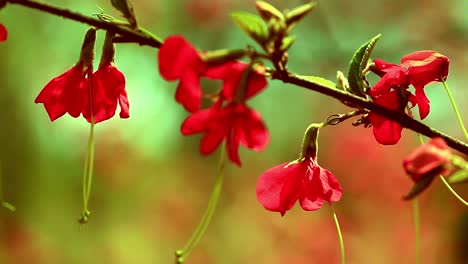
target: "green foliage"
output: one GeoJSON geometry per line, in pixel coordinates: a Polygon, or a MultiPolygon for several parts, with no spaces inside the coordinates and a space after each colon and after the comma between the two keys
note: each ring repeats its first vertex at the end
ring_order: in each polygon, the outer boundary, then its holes
{"type": "Polygon", "coordinates": [[[462,169],[464,170],[460,170],[454,173],[450,176],[449,181],[451,183],[459,183],[468,182],[468,170],[462,169]]]}
{"type": "Polygon", "coordinates": [[[268,35],[269,37],[268,31],[266,25],[262,19],[258,16],[245,12],[235,12],[230,15],[244,32],[245,32],[251,37],[259,44],[263,47],[268,40],[268,35]]]}
{"type": "Polygon", "coordinates": [[[354,54],[351,60],[349,67],[348,75],[348,79],[350,90],[350,92],[358,96],[362,97],[366,97],[365,92],[366,87],[365,84],[367,83],[365,79],[364,71],[367,66],[373,48],[382,34],[379,34],[361,46],[354,54]]]}
{"type": "Polygon", "coordinates": [[[283,20],[285,19],[283,13],[270,4],[266,2],[262,1],[257,1],[256,3],[256,7],[260,15],[264,20],[266,22],[274,18],[279,20],[283,20]]]}
{"type": "Polygon", "coordinates": [[[281,51],[285,52],[286,51],[292,46],[296,39],[296,36],[289,36],[284,38],[283,37],[282,42],[281,51]]]}
{"type": "Polygon", "coordinates": [[[131,0],[111,0],[112,5],[118,10],[122,13],[123,17],[128,21],[133,28],[137,28],[137,23],[136,18],[133,7],[130,1],[131,0]]]}
{"type": "Polygon", "coordinates": [[[332,89],[336,89],[337,88],[335,83],[331,81],[320,77],[312,76],[300,76],[301,78],[309,81],[317,85],[325,87],[332,89]]]}
{"type": "Polygon", "coordinates": [[[308,3],[295,8],[292,10],[286,13],[286,24],[288,28],[288,32],[292,31],[299,22],[318,4],[314,2],[310,2],[308,3]]]}

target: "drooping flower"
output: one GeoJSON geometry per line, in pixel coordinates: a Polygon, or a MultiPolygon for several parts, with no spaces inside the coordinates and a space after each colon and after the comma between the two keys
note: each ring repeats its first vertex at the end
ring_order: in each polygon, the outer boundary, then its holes
{"type": "Polygon", "coordinates": [[[0,24],[0,42],[6,41],[8,36],[8,32],[6,28],[3,24],[0,24]]]}
{"type": "Polygon", "coordinates": [[[80,56],[78,63],[69,70],[57,77],[51,80],[41,91],[35,100],[35,103],[43,103],[46,110],[52,122],[53,121],[67,113],[76,118],[81,114],[89,93],[89,89],[88,80],[86,76],[92,74],[92,66],[94,58],[94,47],[96,36],[96,29],[89,29],[86,33],[83,43],[80,56]]]}
{"type": "Polygon", "coordinates": [[[92,106],[89,105],[89,100],[86,101],[83,110],[83,116],[91,123],[91,116],[90,112],[92,107],[94,118],[94,123],[98,123],[107,120],[114,116],[118,102],[121,110],[119,116],[122,118],[129,118],[129,104],[127,94],[125,88],[125,77],[117,68],[110,63],[107,63],[98,69],[92,76],[92,106]]]}
{"type": "Polygon", "coordinates": [[[450,163],[450,156],[451,152],[445,141],[441,138],[432,138],[424,144],[417,148],[404,159],[403,164],[404,169],[414,182],[418,182],[427,177],[433,177],[439,174],[446,175],[449,171],[448,166],[450,163]]]}
{"type": "Polygon", "coordinates": [[[51,121],[53,121],[67,113],[76,118],[82,113],[85,103],[88,91],[88,81],[86,77],[86,71],[89,69],[80,62],[64,73],[53,79],[44,87],[36,98],[34,103],[43,103],[51,121]]]}
{"type": "MultiPolygon", "coordinates": [[[[432,83],[445,80],[448,74],[449,58],[434,51],[426,50],[412,53],[402,57],[400,65],[389,63],[379,59],[374,59],[375,67],[375,73],[382,77],[370,90],[369,93],[376,103],[390,109],[404,113],[408,102],[411,102],[411,107],[418,106],[421,120],[428,116],[430,109],[430,103],[424,91],[425,86],[432,83]],[[414,96],[408,89],[411,84],[415,89],[414,96]]],[[[378,142],[385,145],[396,144],[399,140],[402,127],[394,121],[386,120],[377,114],[371,113],[369,119],[374,127],[374,134],[378,142]]]]}
{"type": "Polygon", "coordinates": [[[287,162],[271,168],[263,173],[258,179],[256,193],[258,201],[263,205],[265,209],[276,212],[280,212],[282,216],[293,207],[298,200],[301,207],[307,211],[312,211],[320,209],[325,201],[331,202],[335,202],[339,201],[342,195],[342,189],[336,177],[329,171],[323,168],[317,163],[316,158],[306,158],[302,161],[289,163],[287,162]]]}
{"type": "Polygon", "coordinates": [[[179,84],[177,88],[175,97],[177,102],[181,103],[187,111],[192,112],[198,111],[200,109],[202,96],[202,91],[200,85],[200,78],[204,73],[207,67],[201,58],[199,54],[192,45],[181,36],[173,36],[167,38],[159,49],[158,56],[160,74],[164,79],[169,81],[180,80],[179,84]]]}

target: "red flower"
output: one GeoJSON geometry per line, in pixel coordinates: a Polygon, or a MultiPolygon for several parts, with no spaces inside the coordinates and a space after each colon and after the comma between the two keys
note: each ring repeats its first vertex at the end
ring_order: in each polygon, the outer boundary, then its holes
{"type": "MultiPolygon", "coordinates": [[[[118,101],[121,110],[120,115],[121,118],[129,118],[129,104],[125,87],[125,79],[123,74],[114,66],[109,62],[98,69],[92,76],[92,109],[94,116],[94,123],[98,123],[107,120],[114,116],[117,106],[118,101]]],[[[89,100],[87,100],[83,110],[83,116],[91,123],[91,120],[89,100]]]]}
{"type": "MultiPolygon", "coordinates": [[[[408,102],[418,106],[421,119],[424,119],[428,114],[430,110],[429,100],[425,94],[424,89],[425,85],[435,82],[446,80],[448,73],[449,59],[446,57],[434,51],[419,51],[407,55],[402,58],[400,65],[389,63],[379,59],[374,59],[376,73],[382,77],[371,89],[369,93],[376,103],[390,109],[404,113],[408,102]],[[415,95],[411,94],[408,90],[410,84],[415,87],[415,95]]],[[[374,127],[373,131],[377,141],[382,144],[386,145],[395,144],[399,141],[402,128],[395,122],[386,119],[378,115],[371,113],[368,118],[374,127]]]]}
{"type": "Polygon", "coordinates": [[[198,133],[205,133],[200,146],[200,150],[203,155],[207,155],[211,153],[220,145],[223,140],[226,140],[226,147],[228,151],[228,156],[231,161],[241,166],[241,162],[238,152],[239,144],[256,151],[260,151],[265,148],[269,140],[269,135],[259,113],[251,109],[245,104],[234,102],[229,103],[226,107],[221,107],[221,100],[211,108],[198,111],[190,115],[184,122],[181,129],[182,134],[187,135],[198,133]]]}
{"type": "Polygon", "coordinates": [[[325,201],[331,202],[335,202],[339,201],[342,195],[342,190],[338,181],[331,172],[319,166],[315,157],[304,158],[301,162],[284,163],[269,169],[260,176],[257,183],[256,195],[259,202],[263,205],[265,209],[276,212],[280,212],[282,216],[293,207],[298,199],[301,206],[305,211],[312,211],[320,209],[325,201]]]}
{"type": "Polygon", "coordinates": [[[438,174],[446,175],[450,172],[447,167],[450,163],[449,157],[451,152],[448,146],[445,141],[441,138],[433,138],[422,145],[416,149],[404,159],[403,164],[404,169],[407,174],[411,177],[414,182],[418,182],[429,175],[433,177],[438,174]]]}
{"type": "Polygon", "coordinates": [[[85,68],[84,70],[81,62],[69,69],[68,71],[53,79],[44,87],[35,100],[35,103],[43,103],[46,110],[52,122],[53,121],[67,113],[76,118],[82,113],[88,93],[88,81],[86,77],[85,68]]]}
{"type": "Polygon", "coordinates": [[[176,101],[180,103],[190,112],[194,112],[200,109],[202,95],[202,91],[200,85],[200,78],[204,73],[207,67],[207,66],[202,60],[199,54],[192,45],[181,36],[173,36],[166,39],[160,48],[158,54],[159,68],[161,76],[168,81],[180,80],[179,84],[176,91],[176,101]]]}
{"type": "Polygon", "coordinates": [[[6,27],[2,24],[0,24],[0,42],[2,42],[6,40],[7,40],[8,33],[6,27]]]}

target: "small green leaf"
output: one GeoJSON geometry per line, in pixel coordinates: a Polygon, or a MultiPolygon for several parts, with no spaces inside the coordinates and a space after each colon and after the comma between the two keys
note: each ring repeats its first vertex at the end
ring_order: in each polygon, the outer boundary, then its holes
{"type": "Polygon", "coordinates": [[[283,38],[282,41],[281,51],[285,52],[286,51],[290,48],[295,41],[296,40],[296,36],[290,36],[283,38]]]}
{"type": "Polygon", "coordinates": [[[234,20],[241,28],[243,30],[250,36],[258,43],[263,47],[266,42],[267,42],[268,38],[268,33],[266,25],[262,19],[258,16],[245,12],[235,12],[231,14],[231,15],[234,20]]]}
{"type": "Polygon", "coordinates": [[[122,13],[123,17],[128,21],[133,28],[137,28],[137,23],[136,18],[133,7],[130,1],[131,0],[111,0],[112,5],[118,10],[122,13]]]}
{"type": "Polygon", "coordinates": [[[460,170],[452,174],[449,178],[449,183],[458,183],[467,182],[468,180],[468,170],[460,170]]]}
{"type": "Polygon", "coordinates": [[[310,2],[308,3],[295,8],[292,10],[286,13],[286,23],[289,33],[313,8],[318,4],[314,2],[310,2]]]}
{"type": "Polygon", "coordinates": [[[361,46],[354,54],[349,66],[348,76],[348,80],[350,88],[350,92],[358,96],[366,97],[365,92],[365,88],[364,83],[366,83],[365,77],[363,71],[367,66],[372,50],[379,38],[380,38],[381,34],[379,34],[361,46]]]}
{"type": "Polygon", "coordinates": [[[278,20],[283,20],[285,19],[283,13],[270,4],[266,2],[262,1],[257,1],[256,3],[256,7],[260,15],[263,19],[266,23],[267,22],[273,18],[280,19],[278,20]]]}
{"type": "Polygon", "coordinates": [[[16,211],[16,208],[11,204],[5,201],[1,201],[1,205],[5,208],[11,211],[12,212],[16,211]]]}
{"type": "Polygon", "coordinates": [[[297,76],[303,79],[318,85],[332,89],[336,89],[337,88],[335,83],[331,81],[320,77],[312,76],[297,76]]]}

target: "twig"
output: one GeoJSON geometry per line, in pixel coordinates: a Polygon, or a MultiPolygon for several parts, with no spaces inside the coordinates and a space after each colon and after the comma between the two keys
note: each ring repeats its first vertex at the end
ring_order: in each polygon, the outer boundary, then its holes
{"type": "MultiPolygon", "coordinates": [[[[276,77],[276,79],[327,95],[341,101],[345,101],[362,108],[367,109],[394,121],[399,123],[404,127],[429,137],[442,137],[450,147],[463,153],[468,155],[468,146],[467,144],[430,127],[414,119],[403,113],[396,112],[383,107],[363,98],[354,95],[347,92],[318,85],[293,73],[288,73],[276,77]]],[[[42,11],[65,18],[88,24],[99,28],[115,32],[126,42],[131,42],[158,48],[162,45],[162,41],[147,33],[142,29],[138,29],[134,30],[126,26],[104,21],[88,16],[83,15],[73,11],[48,4],[25,0],[6,0],[8,3],[17,4],[42,11]]]]}
{"type": "Polygon", "coordinates": [[[127,40],[131,40],[131,42],[158,48],[162,45],[162,42],[158,39],[145,33],[141,30],[137,29],[132,29],[124,25],[118,25],[114,23],[105,21],[89,16],[83,15],[79,13],[66,9],[54,6],[49,4],[26,0],[7,0],[8,3],[16,4],[39,10],[48,13],[62,17],[68,19],[73,20],[87,24],[98,28],[103,29],[114,32],[120,35],[125,36],[127,40]]]}

